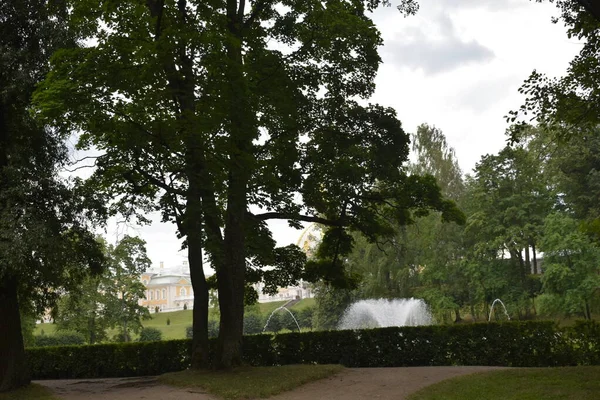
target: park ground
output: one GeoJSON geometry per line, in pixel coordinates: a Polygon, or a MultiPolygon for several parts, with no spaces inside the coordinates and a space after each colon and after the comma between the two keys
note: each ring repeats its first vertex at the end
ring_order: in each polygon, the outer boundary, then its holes
{"type": "MultiPolygon", "coordinates": [[[[353,368],[345,369],[340,373],[327,378],[309,383],[270,398],[272,400],[312,400],[316,399],[345,400],[373,399],[382,400],[401,400],[420,389],[446,379],[474,373],[502,369],[498,367],[487,367],[470,366],[466,367],[423,367],[401,368],[353,368]]],[[[113,378],[111,379],[76,380],[52,380],[35,382],[51,389],[61,400],[202,400],[214,400],[219,399],[198,388],[179,388],[162,384],[155,378],[113,378]]]]}

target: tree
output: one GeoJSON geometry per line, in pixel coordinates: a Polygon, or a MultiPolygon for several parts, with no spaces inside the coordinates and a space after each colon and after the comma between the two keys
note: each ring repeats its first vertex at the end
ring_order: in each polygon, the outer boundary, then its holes
{"type": "MultiPolygon", "coordinates": [[[[566,73],[562,78],[551,78],[535,69],[519,90],[526,96],[526,100],[519,110],[510,112],[508,118],[512,122],[519,120],[522,125],[535,121],[541,133],[551,138],[553,142],[558,143],[561,152],[566,148],[580,147],[578,152],[585,157],[581,160],[577,158],[565,160],[564,171],[573,178],[570,183],[578,183],[574,193],[566,192],[571,198],[570,204],[578,209],[578,217],[586,220],[590,233],[594,234],[595,226],[600,226],[600,212],[597,199],[588,198],[584,191],[579,190],[588,183],[593,183],[597,178],[587,175],[596,168],[598,162],[592,154],[586,154],[586,148],[597,145],[600,122],[600,80],[597,70],[600,65],[600,19],[598,19],[598,6],[587,0],[573,1],[559,0],[555,2],[562,13],[553,22],[562,21],[568,27],[567,34],[569,38],[576,38],[582,41],[583,45],[578,55],[571,61],[566,73]]],[[[512,140],[519,140],[519,130],[515,129],[512,136],[512,140]]],[[[594,191],[587,193],[598,193],[594,191]]]]}
{"type": "Polygon", "coordinates": [[[600,249],[584,234],[578,228],[579,222],[567,214],[563,213],[553,213],[546,218],[544,228],[545,234],[540,247],[544,252],[544,275],[542,279],[544,293],[555,296],[560,303],[562,311],[566,314],[581,314],[587,319],[592,319],[592,303],[600,287],[599,265],[600,261],[600,249]]]}
{"type": "Polygon", "coordinates": [[[60,3],[41,0],[24,2],[7,0],[0,3],[0,135],[0,321],[0,393],[29,383],[29,375],[25,359],[19,311],[21,306],[27,309],[34,304],[38,314],[52,304],[64,289],[77,284],[89,268],[101,269],[102,255],[87,227],[85,207],[81,200],[81,193],[75,194],[70,184],[57,176],[57,172],[67,161],[67,151],[58,132],[48,129],[32,120],[30,113],[30,97],[36,85],[46,74],[49,54],[59,46],[66,46],[73,43],[72,37],[65,28],[65,10],[60,3]]]}
{"type": "Polygon", "coordinates": [[[108,268],[105,278],[105,286],[101,289],[105,294],[107,300],[104,306],[104,311],[109,317],[109,323],[112,328],[117,327],[121,336],[127,341],[131,340],[131,332],[137,333],[142,327],[141,320],[150,318],[149,312],[147,308],[138,304],[145,296],[145,287],[138,277],[152,265],[146,254],[145,241],[137,237],[124,236],[115,246],[109,245],[107,251],[108,268]]]}
{"type": "MultiPolygon", "coordinates": [[[[529,303],[537,291],[535,283],[528,275],[537,273],[537,256],[545,218],[557,203],[555,192],[544,173],[546,166],[544,157],[537,158],[537,154],[525,143],[517,146],[507,146],[496,155],[485,155],[476,167],[475,175],[469,182],[470,207],[467,228],[469,235],[474,238],[474,259],[487,260],[505,272],[484,286],[511,288],[505,295],[510,298],[529,314],[530,310],[529,303]]],[[[498,292],[485,289],[489,294],[485,296],[488,303],[498,292]]]]}
{"type": "Polygon", "coordinates": [[[104,289],[106,280],[105,276],[87,276],[80,285],[72,289],[58,300],[55,320],[58,330],[62,331],[77,332],[81,334],[90,345],[107,339],[107,335],[106,331],[110,324],[110,316],[106,311],[107,295],[104,289]]]}
{"type": "Polygon", "coordinates": [[[94,344],[107,338],[106,329],[118,327],[118,335],[124,341],[131,341],[131,332],[138,332],[142,327],[141,320],[149,317],[149,310],[138,303],[144,296],[145,288],[138,278],[151,264],[146,254],[145,243],[141,238],[125,236],[115,246],[107,244],[100,239],[105,255],[106,263],[106,269],[99,275],[87,276],[82,285],[72,290],[60,299],[58,306],[58,314],[56,320],[59,329],[78,332],[84,335],[89,344],[94,344]]]}
{"type": "Polygon", "coordinates": [[[376,105],[362,106],[353,99],[370,97],[374,88],[373,80],[380,60],[376,50],[382,39],[366,13],[382,2],[289,1],[283,9],[270,1],[227,0],[211,2],[154,0],[143,3],[131,1],[102,5],[92,1],[70,1],[76,25],[98,40],[85,49],[62,51],[55,56],[53,70],[36,95],[41,115],[65,131],[82,130],[82,147],[93,145],[105,153],[97,159],[94,184],[110,197],[118,196],[117,209],[131,215],[139,210],[160,209],[165,220],[175,222],[187,246],[192,282],[195,291],[193,367],[207,365],[207,325],[208,289],[201,264],[205,251],[216,271],[221,316],[217,365],[225,369],[240,363],[247,264],[254,280],[263,266],[275,264],[297,271],[303,259],[300,250],[277,250],[265,221],[283,218],[298,228],[301,221],[318,222],[330,227],[323,237],[319,260],[307,264],[307,278],[322,277],[340,283],[344,280],[343,256],[351,250],[352,240],[348,230],[361,230],[370,238],[391,233],[390,218],[407,224],[413,217],[411,210],[423,213],[430,209],[443,211],[445,219],[455,219],[459,214],[452,203],[443,199],[433,179],[406,175],[403,166],[408,154],[408,140],[393,110],[376,105]],[[391,204],[383,214],[375,206],[391,204]],[[299,193],[303,203],[294,200],[299,193]]]}

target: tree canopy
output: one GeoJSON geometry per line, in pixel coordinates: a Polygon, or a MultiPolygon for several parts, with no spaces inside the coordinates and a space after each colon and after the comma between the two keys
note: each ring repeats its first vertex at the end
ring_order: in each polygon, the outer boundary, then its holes
{"type": "Polygon", "coordinates": [[[30,112],[30,98],[37,84],[44,76],[48,68],[48,58],[56,48],[74,45],[74,39],[65,26],[66,10],[57,3],[40,0],[27,2],[15,1],[3,1],[0,5],[0,141],[0,317],[3,322],[0,326],[0,392],[23,385],[29,381],[28,369],[25,363],[19,311],[35,309],[39,312],[53,303],[62,291],[78,284],[89,269],[99,270],[103,262],[103,257],[89,228],[87,207],[81,192],[74,191],[72,183],[58,177],[58,170],[67,160],[68,153],[60,133],[41,125],[32,119],[30,112]]]}
{"type": "MultiPolygon", "coordinates": [[[[64,132],[82,131],[80,147],[94,146],[104,153],[97,160],[97,169],[90,183],[115,201],[115,210],[140,216],[144,211],[159,209],[166,221],[174,221],[188,249],[193,286],[199,302],[195,305],[194,349],[206,345],[207,289],[201,258],[205,251],[216,271],[221,317],[218,364],[227,368],[240,362],[244,290],[248,258],[257,266],[282,263],[294,268],[298,252],[278,251],[265,222],[270,219],[283,219],[298,227],[300,221],[319,222],[329,227],[319,251],[320,259],[307,265],[307,276],[338,282],[344,281],[341,257],[352,249],[352,239],[347,229],[363,231],[370,239],[393,232],[389,219],[408,224],[414,211],[440,210],[448,221],[461,218],[452,202],[444,200],[433,178],[407,175],[404,166],[408,153],[408,139],[392,109],[376,105],[363,105],[355,99],[369,97],[375,88],[373,82],[380,60],[377,50],[382,38],[367,13],[383,2],[313,1],[287,1],[281,6],[269,1],[228,0],[211,2],[183,1],[124,2],[100,4],[90,1],[67,2],[72,8],[73,24],[92,39],[86,48],[58,51],[53,60],[53,69],[35,96],[42,119],[64,132]]],[[[207,354],[199,350],[194,358],[200,366],[207,354]]]]}

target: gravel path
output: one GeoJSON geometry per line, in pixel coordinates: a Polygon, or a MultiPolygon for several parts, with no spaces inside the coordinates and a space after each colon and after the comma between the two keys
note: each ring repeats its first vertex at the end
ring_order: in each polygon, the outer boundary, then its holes
{"type": "MultiPolygon", "coordinates": [[[[423,367],[401,368],[350,368],[335,376],[307,384],[288,392],[272,397],[271,400],[307,400],[322,399],[333,400],[386,399],[403,400],[407,395],[424,387],[448,378],[468,374],[498,369],[498,367],[474,367],[423,367]]],[[[152,377],[122,378],[79,380],[49,380],[35,382],[53,390],[61,399],[68,400],[215,400],[218,398],[207,394],[200,389],[185,389],[172,387],[160,384],[152,377]]]]}

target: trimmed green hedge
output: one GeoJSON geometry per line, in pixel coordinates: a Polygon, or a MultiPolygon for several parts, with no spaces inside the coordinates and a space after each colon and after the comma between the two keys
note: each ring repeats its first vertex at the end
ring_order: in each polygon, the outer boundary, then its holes
{"type": "MultiPolygon", "coordinates": [[[[460,365],[485,365],[527,367],[538,367],[568,365],[600,365],[600,324],[593,322],[581,322],[570,328],[558,329],[553,322],[535,321],[439,326],[388,328],[365,330],[311,332],[245,336],[243,344],[244,361],[250,365],[263,366],[301,363],[342,364],[351,367],[382,367],[460,365]]],[[[36,348],[26,349],[33,379],[88,378],[154,375],[186,369],[190,364],[191,339],[154,342],[105,344],[88,346],[71,346],[36,348]]],[[[210,356],[214,355],[217,340],[211,340],[210,356]]]]}

